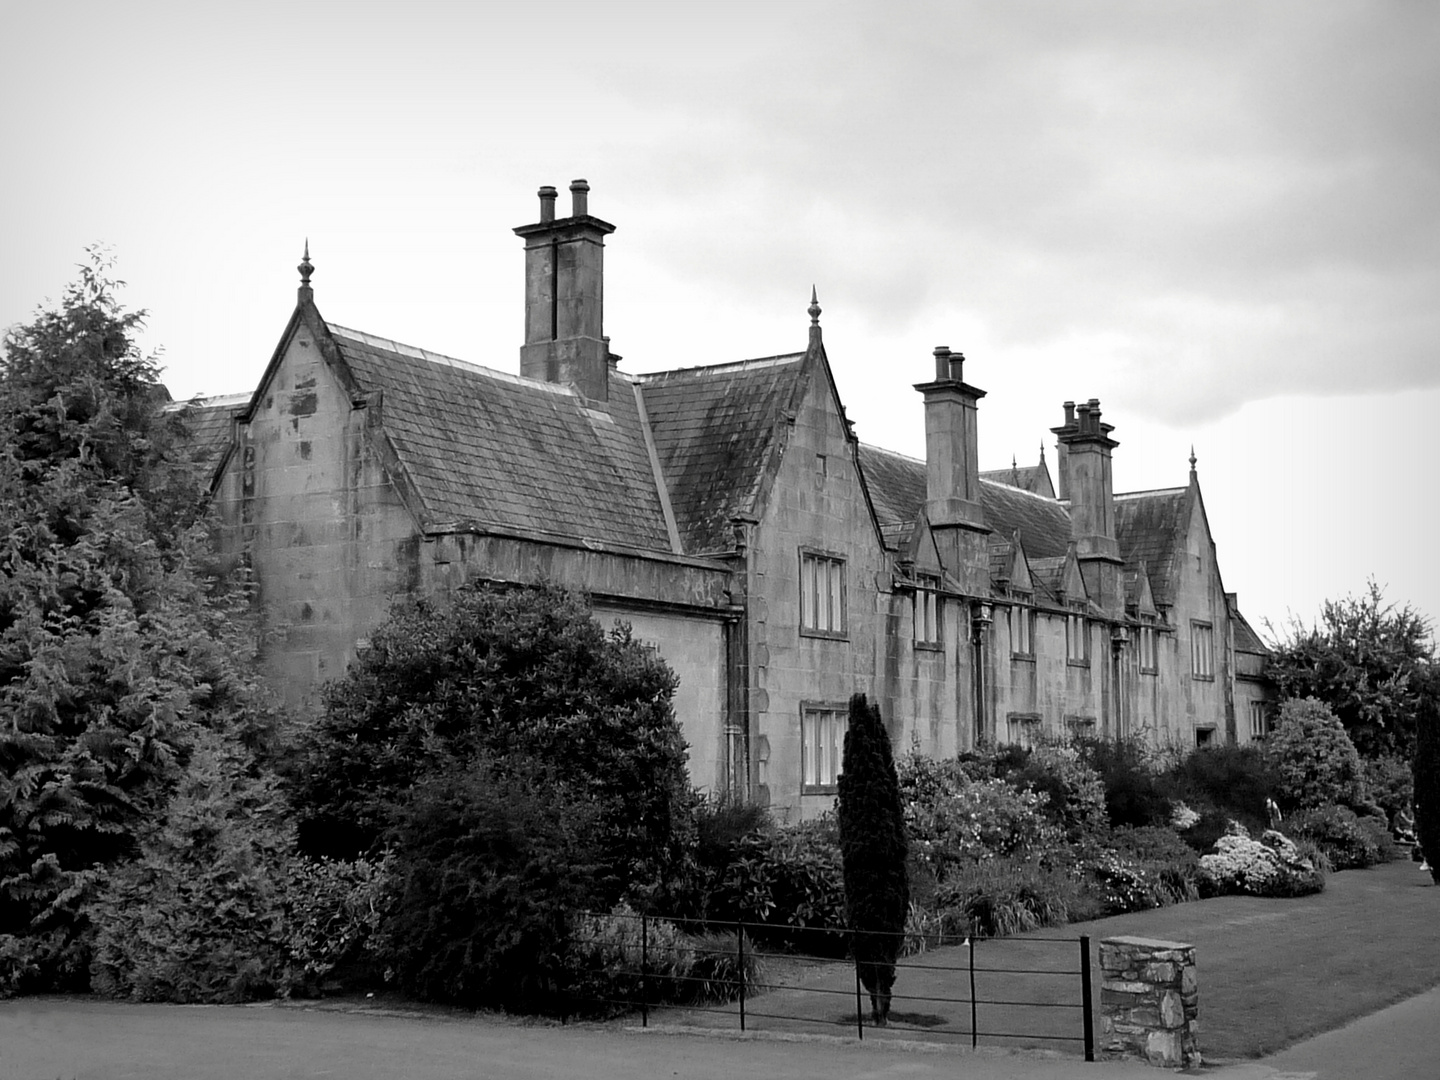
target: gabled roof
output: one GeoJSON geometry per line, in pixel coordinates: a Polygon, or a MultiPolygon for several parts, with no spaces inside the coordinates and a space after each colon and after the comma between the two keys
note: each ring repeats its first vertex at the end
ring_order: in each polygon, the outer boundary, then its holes
{"type": "Polygon", "coordinates": [[[205,475],[212,475],[229,449],[232,437],[232,421],[236,414],[243,410],[251,396],[247,393],[193,399],[185,402],[175,402],[165,406],[165,412],[178,413],[188,435],[194,460],[205,475]]]}
{"type": "Polygon", "coordinates": [[[985,470],[978,473],[981,479],[1009,486],[1051,498],[1055,498],[1055,492],[1047,466],[1043,460],[1035,466],[1023,466],[1013,465],[1009,468],[996,470],[985,470]]]}
{"type": "Polygon", "coordinates": [[[362,392],[381,391],[383,429],[420,500],[427,526],[470,523],[596,541],[645,550],[669,551],[671,547],[630,379],[611,369],[609,402],[593,404],[569,387],[523,379],[332,324],[328,327],[344,364],[362,392]]]}
{"type": "Polygon", "coordinates": [[[805,354],[797,353],[722,365],[675,370],[633,377],[642,393],[656,449],[684,549],[693,554],[730,550],[734,546],[730,523],[736,517],[758,518],[765,472],[788,412],[795,408],[804,383],[805,354]]]}
{"type": "Polygon", "coordinates": [[[1116,494],[1114,501],[1116,532],[1126,575],[1138,574],[1142,562],[1148,571],[1155,604],[1162,607],[1173,606],[1173,576],[1176,569],[1176,555],[1183,547],[1183,537],[1191,516],[1190,487],[1116,494]]]}
{"type": "MultiPolygon", "coordinates": [[[[980,502],[985,511],[987,525],[1002,538],[1013,538],[1017,532],[1027,555],[1033,559],[1064,555],[1070,539],[1071,527],[1069,515],[1064,505],[1052,499],[981,477],[980,502]]],[[[924,461],[862,443],[859,448],[860,461],[876,512],[884,530],[898,523],[915,522],[926,501],[926,466],[924,461]]]]}
{"type": "Polygon", "coordinates": [[[1270,651],[1239,610],[1236,594],[1226,594],[1226,598],[1234,641],[1234,647],[1236,651],[1268,656],[1270,651]]]}

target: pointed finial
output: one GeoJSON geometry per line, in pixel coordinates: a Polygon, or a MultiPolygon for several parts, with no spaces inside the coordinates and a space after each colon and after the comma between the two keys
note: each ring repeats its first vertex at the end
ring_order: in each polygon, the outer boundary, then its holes
{"type": "Polygon", "coordinates": [[[818,326],[821,309],[818,303],[818,299],[815,287],[812,283],[812,296],[808,311],[812,321],[812,326],[818,326]]]}
{"type": "Polygon", "coordinates": [[[1195,476],[1197,459],[1193,443],[1190,449],[1189,461],[1191,476],[1195,476]]]}
{"type": "Polygon", "coordinates": [[[1012,470],[1018,469],[1018,460],[1016,455],[1012,451],[1012,470]]]}
{"type": "Polygon", "coordinates": [[[1043,440],[1040,445],[1040,463],[1042,466],[1046,464],[1045,453],[1045,445],[1043,440]]]}
{"type": "Polygon", "coordinates": [[[297,269],[301,277],[301,288],[310,289],[311,278],[313,271],[313,266],[310,259],[308,248],[308,236],[305,241],[302,259],[297,269]]]}

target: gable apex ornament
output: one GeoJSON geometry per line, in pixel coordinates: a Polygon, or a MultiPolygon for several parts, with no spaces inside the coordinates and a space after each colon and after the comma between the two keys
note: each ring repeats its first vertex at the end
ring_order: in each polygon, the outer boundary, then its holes
{"type": "Polygon", "coordinates": [[[309,253],[307,236],[304,243],[304,249],[301,261],[297,267],[301,280],[298,292],[298,296],[301,301],[311,300],[313,296],[313,290],[311,284],[311,279],[314,269],[309,253]]]}

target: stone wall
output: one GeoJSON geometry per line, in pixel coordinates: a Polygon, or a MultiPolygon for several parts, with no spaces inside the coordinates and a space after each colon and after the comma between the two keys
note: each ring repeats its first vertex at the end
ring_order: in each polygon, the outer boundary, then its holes
{"type": "Polygon", "coordinates": [[[1153,1065],[1174,1068],[1198,1067],[1202,1062],[1198,1046],[1198,985],[1193,945],[1129,936],[1104,939],[1100,945],[1101,985],[1101,1028],[1099,1048],[1102,1058],[1137,1058],[1153,1065]]]}

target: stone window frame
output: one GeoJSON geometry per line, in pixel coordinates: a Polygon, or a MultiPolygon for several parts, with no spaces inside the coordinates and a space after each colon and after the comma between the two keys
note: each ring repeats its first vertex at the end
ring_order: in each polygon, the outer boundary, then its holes
{"type": "Polygon", "coordinates": [[[800,702],[800,747],[801,795],[827,795],[836,793],[843,764],[843,746],[845,733],[848,727],[848,707],[845,703],[810,700],[800,702]],[[828,732],[829,742],[823,737],[828,732]]]}
{"type": "Polygon", "coordinates": [[[1015,601],[1010,608],[1008,614],[1012,660],[1035,661],[1035,648],[1036,612],[1032,605],[1033,594],[1018,592],[1013,595],[1015,601]],[[1017,635],[1017,625],[1022,629],[1017,635]]]}
{"type": "Polygon", "coordinates": [[[1204,681],[1215,681],[1214,647],[1214,627],[1212,622],[1191,619],[1191,657],[1192,663],[1191,674],[1193,679],[1204,681]]]}
{"type": "Polygon", "coordinates": [[[1066,613],[1066,661],[1069,666],[1089,667],[1091,662],[1089,621],[1086,606],[1082,604],[1069,604],[1066,613]]]}
{"type": "Polygon", "coordinates": [[[1138,669],[1141,674],[1150,675],[1158,675],[1158,654],[1159,628],[1153,616],[1142,615],[1137,637],[1137,647],[1138,669]]]}
{"type": "Polygon", "coordinates": [[[1220,745],[1220,741],[1217,737],[1217,727],[1212,724],[1195,727],[1195,742],[1196,748],[1201,748],[1220,745]]]}
{"type": "Polygon", "coordinates": [[[847,559],[836,553],[817,548],[801,546],[798,553],[799,577],[799,631],[802,636],[839,640],[848,640],[848,593],[845,569],[847,559]],[[825,594],[826,626],[821,626],[819,598],[814,575],[821,567],[828,568],[825,594]]]}
{"type": "Polygon", "coordinates": [[[1007,726],[1013,744],[1028,748],[1033,748],[1036,735],[1040,730],[1044,720],[1039,712],[1010,712],[1006,714],[1007,726]]]}
{"type": "Polygon", "coordinates": [[[1251,700],[1248,704],[1248,711],[1250,731],[1251,740],[1262,739],[1269,733],[1270,723],[1268,704],[1265,700],[1251,700]]]}
{"type": "Polygon", "coordinates": [[[942,579],[938,574],[917,573],[913,599],[912,642],[915,648],[925,650],[943,650],[943,601],[941,593],[942,579]]]}

